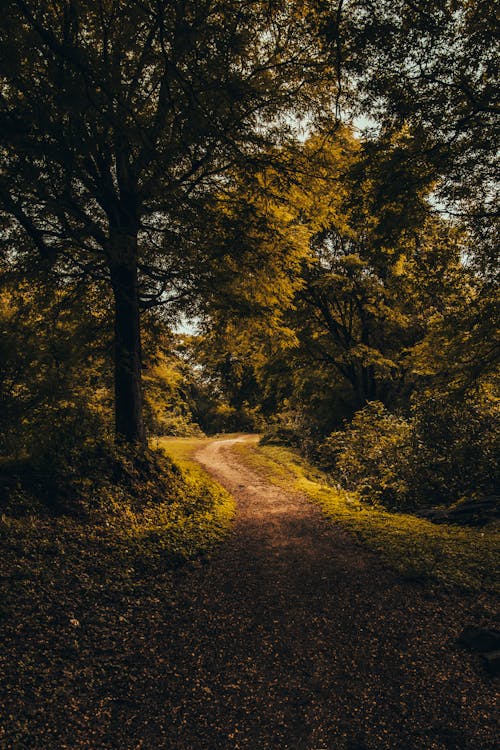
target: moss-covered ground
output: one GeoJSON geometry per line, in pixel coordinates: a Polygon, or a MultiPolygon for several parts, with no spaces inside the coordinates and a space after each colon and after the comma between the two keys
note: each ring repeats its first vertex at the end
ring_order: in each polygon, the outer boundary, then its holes
{"type": "MultiPolygon", "coordinates": [[[[60,559],[69,564],[74,552],[81,561],[86,552],[77,555],[78,545],[100,547],[110,569],[124,570],[149,565],[166,568],[207,551],[223,537],[230,523],[235,505],[230,495],[189,458],[189,452],[204,440],[180,440],[177,448],[175,439],[157,441],[146,454],[103,446],[94,446],[84,455],[72,456],[41,465],[23,464],[15,475],[16,467],[7,467],[5,474],[6,497],[2,503],[0,521],[0,535],[5,547],[12,543],[17,549],[32,550],[26,560],[26,576],[33,570],[33,557],[50,550],[50,566],[60,559]],[[164,449],[165,441],[169,447],[168,456],[164,449]]],[[[16,565],[23,565],[23,554],[16,565]]]]}

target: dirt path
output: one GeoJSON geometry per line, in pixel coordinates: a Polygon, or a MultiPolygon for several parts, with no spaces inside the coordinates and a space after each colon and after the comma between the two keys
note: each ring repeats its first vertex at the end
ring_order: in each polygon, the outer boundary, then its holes
{"type": "Polygon", "coordinates": [[[220,749],[277,750],[486,750],[496,748],[493,718],[494,683],[483,674],[474,658],[456,648],[455,640],[463,625],[481,617],[481,606],[472,598],[432,597],[417,585],[400,581],[347,533],[324,520],[317,508],[303,498],[271,485],[240,462],[231,449],[233,440],[219,440],[198,451],[196,459],[234,494],[239,506],[234,530],[209,565],[179,572],[165,649],[168,661],[161,686],[165,702],[162,713],[169,750],[216,750],[220,749]]]}

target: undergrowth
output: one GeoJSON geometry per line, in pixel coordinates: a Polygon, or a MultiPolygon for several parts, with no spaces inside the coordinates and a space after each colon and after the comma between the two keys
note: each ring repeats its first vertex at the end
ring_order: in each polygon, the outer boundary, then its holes
{"type": "Polygon", "coordinates": [[[279,446],[236,443],[233,448],[247,464],[265,474],[270,481],[291,490],[302,492],[319,505],[327,517],[356,534],[368,548],[378,553],[405,578],[436,584],[443,587],[483,591],[498,591],[498,552],[500,537],[498,524],[478,530],[443,524],[437,525],[410,514],[389,512],[381,507],[362,502],[356,494],[330,485],[322,472],[313,467],[293,450],[279,446]]]}

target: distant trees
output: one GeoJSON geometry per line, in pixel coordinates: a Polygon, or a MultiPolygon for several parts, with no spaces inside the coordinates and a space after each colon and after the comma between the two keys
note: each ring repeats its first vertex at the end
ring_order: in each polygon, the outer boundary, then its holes
{"type": "MultiPolygon", "coordinates": [[[[274,372],[269,359],[287,357],[294,363],[296,392],[298,371],[316,381],[320,372],[326,377],[322,390],[330,391],[332,382],[342,382],[347,411],[362,408],[370,399],[394,400],[404,390],[410,373],[409,352],[425,335],[432,313],[447,305],[466,278],[458,268],[461,248],[459,231],[434,215],[426,199],[432,187],[432,172],[420,161],[408,132],[361,145],[347,128],[338,128],[329,139],[314,137],[280,157],[289,169],[287,177],[270,169],[261,171],[260,181],[267,186],[266,194],[250,196],[246,181],[240,188],[263,222],[272,225],[274,236],[288,239],[290,272],[286,287],[259,308],[254,294],[254,311],[248,306],[245,320],[237,327],[237,312],[220,332],[233,347],[252,353],[255,368],[264,363],[262,372],[274,372]]],[[[276,251],[277,241],[262,233],[260,239],[269,255],[276,251]]],[[[207,311],[216,330],[222,315],[216,307],[207,311]]],[[[250,281],[242,274],[239,290],[239,304],[250,281]]],[[[257,225],[257,217],[252,215],[248,233],[257,225]]]]}
{"type": "MultiPolygon", "coordinates": [[[[423,333],[416,320],[418,304],[410,292],[417,263],[425,264],[430,245],[440,241],[438,222],[432,223],[425,199],[431,181],[428,170],[414,158],[413,144],[404,133],[374,148],[374,144],[367,143],[351,154],[348,163],[340,166],[342,177],[340,185],[329,185],[327,174],[323,193],[329,197],[329,209],[322,218],[322,228],[311,235],[311,261],[303,269],[304,282],[296,296],[296,311],[293,318],[304,360],[308,357],[324,369],[334,372],[350,385],[352,407],[361,409],[369,400],[395,398],[403,386],[406,368],[404,360],[408,350],[423,333]]],[[[426,286],[425,272],[421,269],[420,286],[426,286]]],[[[452,262],[450,245],[445,252],[450,253],[448,265],[452,262]]]]}
{"type": "Polygon", "coordinates": [[[449,407],[450,418],[462,398],[483,399],[495,389],[500,352],[497,331],[498,291],[497,135],[498,98],[496,21],[484,2],[369,2],[354,0],[336,5],[317,3],[320,36],[327,46],[338,85],[336,104],[346,117],[360,115],[371,117],[361,143],[348,146],[338,127],[327,126],[326,148],[309,150],[310,170],[299,167],[294,187],[283,187],[294,222],[306,230],[311,255],[303,264],[291,306],[280,321],[289,332],[287,354],[277,348],[261,369],[266,404],[282,405],[288,423],[295,408],[312,429],[320,434],[376,398],[393,408],[408,410],[411,393],[436,387],[449,407]]]}
{"type": "MultiPolygon", "coordinates": [[[[265,195],[254,194],[252,206],[264,222],[278,222],[273,234],[295,240],[295,273],[270,307],[248,306],[244,321],[234,313],[224,325],[219,307],[207,311],[212,327],[207,343],[211,351],[210,377],[218,374],[218,386],[237,403],[252,383],[252,405],[272,422],[267,439],[288,442],[302,449],[355,488],[361,481],[369,498],[397,506],[458,499],[459,493],[492,493],[498,484],[498,467],[492,448],[498,428],[498,410],[493,397],[498,376],[498,347],[495,338],[495,286],[470,259],[475,239],[468,224],[440,214],[431,200],[437,174],[407,127],[359,142],[347,128],[337,127],[328,139],[317,135],[279,155],[289,172],[262,170],[259,181],[269,187],[265,195]],[[245,378],[227,380],[227,374],[245,373],[245,378]],[[490,296],[483,294],[489,284],[490,296]]],[[[239,285],[243,294],[250,288],[244,274],[239,285]]],[[[248,198],[248,184],[244,182],[240,191],[248,198]]]]}
{"type": "Polygon", "coordinates": [[[433,350],[448,357],[448,366],[441,358],[441,367],[449,371],[451,380],[462,388],[473,388],[478,378],[497,369],[500,356],[498,329],[499,234],[498,193],[498,116],[500,112],[498,65],[500,50],[497,20],[487,0],[433,0],[424,3],[405,0],[396,6],[389,0],[375,3],[354,0],[345,6],[342,27],[343,49],[342,64],[345,77],[356,82],[359,111],[370,112],[387,133],[406,125],[419,143],[422,155],[432,166],[436,177],[434,205],[465,230],[467,239],[462,243],[462,260],[474,277],[474,293],[465,295],[462,303],[443,313],[443,328],[449,336],[434,337],[433,350]]]}

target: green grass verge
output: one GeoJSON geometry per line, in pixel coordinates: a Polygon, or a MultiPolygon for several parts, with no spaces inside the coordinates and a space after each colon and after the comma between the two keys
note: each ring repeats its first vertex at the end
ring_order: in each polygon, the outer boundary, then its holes
{"type": "Polygon", "coordinates": [[[114,447],[91,453],[87,460],[71,466],[52,457],[48,479],[65,480],[57,504],[49,501],[59,482],[38,484],[38,474],[30,484],[9,483],[10,498],[0,497],[0,713],[6,720],[0,723],[0,748],[17,748],[40,747],[59,747],[59,721],[65,721],[67,706],[74,709],[73,729],[80,732],[80,747],[93,747],[93,714],[76,708],[80,695],[92,697],[90,704],[105,728],[103,736],[115,747],[127,747],[113,742],[118,728],[107,709],[149,679],[154,665],[163,664],[164,635],[168,634],[170,610],[177,607],[178,576],[173,570],[186,560],[203,561],[228,530],[234,509],[232,497],[189,460],[189,451],[196,446],[185,441],[169,441],[167,453],[179,459],[175,464],[157,451],[143,459],[132,451],[117,451],[114,447]]]}
{"type": "Polygon", "coordinates": [[[191,557],[200,553],[208,553],[226,534],[231,524],[235,510],[235,504],[231,495],[206,473],[191,457],[201,447],[211,441],[207,438],[160,438],[154,440],[152,447],[160,449],[170,457],[181,470],[190,495],[198,499],[198,511],[184,518],[180,524],[178,518],[175,525],[170,526],[169,545],[175,543],[185,557],[191,557]]]}
{"type": "Polygon", "coordinates": [[[266,476],[270,481],[288,489],[302,492],[319,505],[326,516],[357,535],[367,547],[381,555],[390,566],[406,578],[437,584],[441,587],[496,592],[500,590],[498,573],[500,532],[498,526],[479,530],[429,522],[407,513],[394,513],[360,502],[356,495],[331,486],[323,473],[313,467],[294,451],[280,446],[263,446],[237,442],[233,448],[247,464],[266,476]]]}

